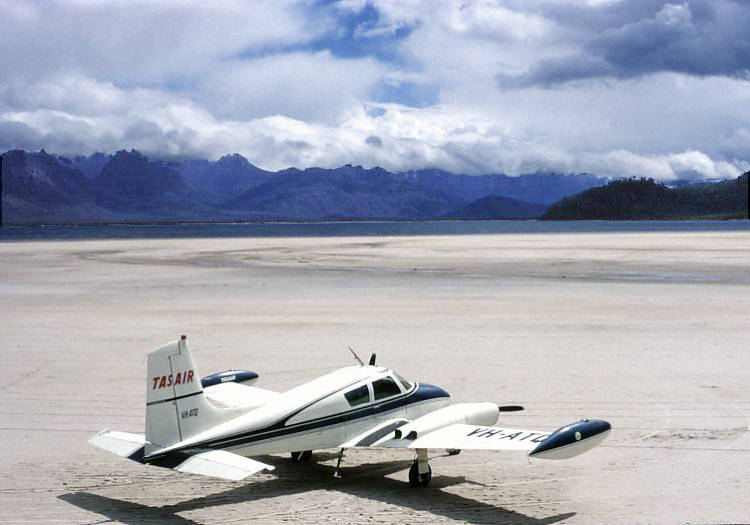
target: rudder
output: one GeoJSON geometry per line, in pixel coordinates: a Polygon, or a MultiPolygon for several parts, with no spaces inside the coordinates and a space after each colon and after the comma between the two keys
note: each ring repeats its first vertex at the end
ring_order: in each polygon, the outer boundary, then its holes
{"type": "Polygon", "coordinates": [[[146,441],[145,454],[147,455],[191,437],[233,417],[230,411],[224,411],[210,404],[205,398],[199,375],[186,340],[186,336],[182,335],[180,340],[169,343],[148,354],[145,435],[146,441]]]}

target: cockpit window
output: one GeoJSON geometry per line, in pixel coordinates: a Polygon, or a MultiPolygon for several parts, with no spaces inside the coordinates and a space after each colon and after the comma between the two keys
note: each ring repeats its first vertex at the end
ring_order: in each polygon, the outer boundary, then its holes
{"type": "Polygon", "coordinates": [[[404,391],[409,391],[412,387],[411,383],[406,380],[402,377],[396,373],[394,371],[394,376],[397,381],[401,386],[404,391]]]}
{"type": "Polygon", "coordinates": [[[369,403],[370,399],[369,393],[367,385],[363,385],[355,389],[345,393],[345,396],[351,407],[357,406],[363,404],[369,403]]]}
{"type": "Polygon", "coordinates": [[[378,400],[402,393],[393,378],[389,377],[384,377],[373,382],[374,400],[378,400]]]}

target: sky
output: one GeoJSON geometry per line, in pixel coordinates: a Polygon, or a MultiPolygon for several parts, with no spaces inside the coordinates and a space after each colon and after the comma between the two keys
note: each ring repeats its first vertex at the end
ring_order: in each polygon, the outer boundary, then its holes
{"type": "Polygon", "coordinates": [[[750,169],[750,4],[747,0],[359,0],[265,0],[212,2],[189,0],[0,0],[0,152],[12,149],[40,150],[66,155],[136,149],[155,159],[214,159],[237,152],[262,169],[332,167],[350,164],[400,171],[433,168],[468,174],[499,173],[584,172],[613,177],[649,176],[659,180],[733,178],[750,169]]]}

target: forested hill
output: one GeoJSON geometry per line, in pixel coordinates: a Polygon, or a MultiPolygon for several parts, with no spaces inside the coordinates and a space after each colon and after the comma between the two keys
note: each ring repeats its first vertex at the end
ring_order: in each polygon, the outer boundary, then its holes
{"type": "Polygon", "coordinates": [[[750,171],[735,179],[717,183],[697,183],[677,188],[669,188],[662,184],[646,178],[614,181],[603,187],[589,189],[570,197],[565,198],[548,208],[542,218],[553,220],[588,219],[615,220],[664,219],[713,219],[748,218],[748,182],[750,171]]]}

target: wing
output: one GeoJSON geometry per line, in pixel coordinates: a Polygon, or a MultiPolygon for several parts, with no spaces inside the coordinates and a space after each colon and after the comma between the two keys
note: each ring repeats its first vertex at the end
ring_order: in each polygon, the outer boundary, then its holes
{"type": "Polygon", "coordinates": [[[435,448],[458,449],[503,450],[532,450],[549,436],[550,432],[498,427],[486,427],[462,424],[452,424],[438,429],[416,439],[397,438],[395,430],[411,421],[401,418],[394,418],[380,423],[340,445],[340,448],[371,447],[392,448],[435,448]]]}
{"type": "MultiPolygon", "coordinates": [[[[263,470],[275,470],[273,466],[223,450],[197,450],[192,452],[181,452],[172,457],[165,457],[163,465],[181,472],[201,475],[231,480],[240,480],[263,470]]],[[[145,435],[105,430],[92,437],[89,441],[94,446],[140,463],[144,463],[143,456],[145,441],[145,435]]]]}
{"type": "Polygon", "coordinates": [[[574,457],[602,443],[610,433],[611,426],[607,421],[583,419],[559,428],[553,432],[501,427],[480,426],[465,424],[449,424],[410,439],[411,433],[404,437],[398,429],[410,422],[405,419],[391,419],[375,426],[341,445],[342,448],[367,447],[421,449],[456,449],[529,451],[529,457],[557,460],[574,457]]]}
{"type": "Polygon", "coordinates": [[[526,451],[534,449],[549,436],[549,432],[537,430],[530,430],[501,427],[489,427],[461,424],[452,424],[433,431],[416,439],[397,439],[392,437],[379,443],[378,446],[389,448],[438,448],[461,449],[494,450],[513,450],[526,451]]]}

